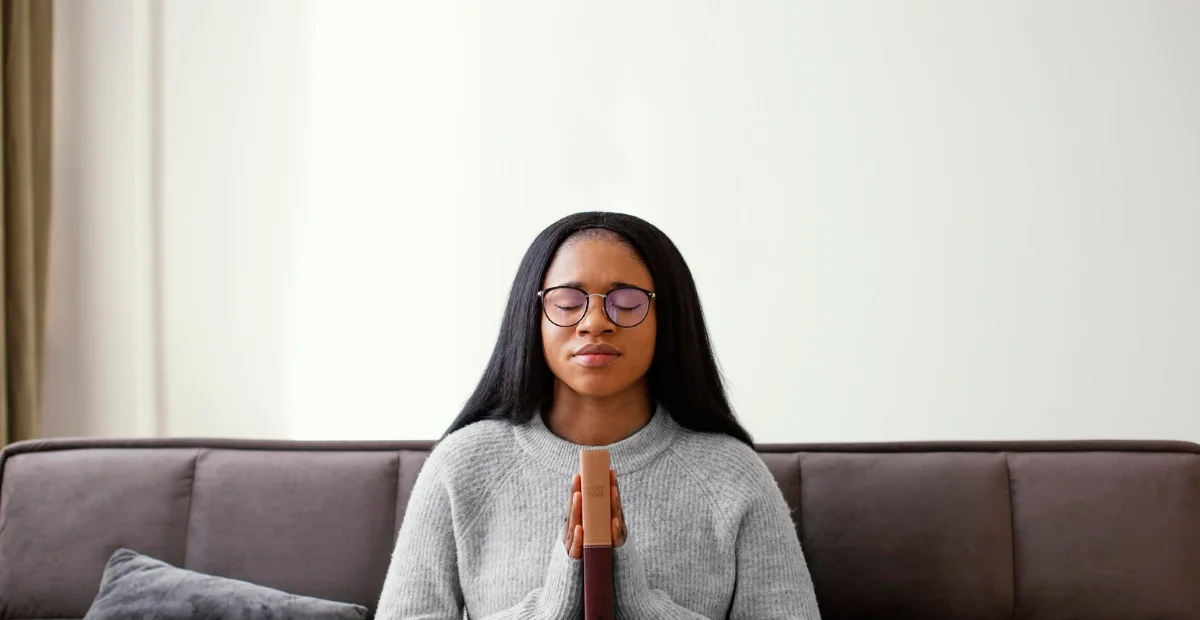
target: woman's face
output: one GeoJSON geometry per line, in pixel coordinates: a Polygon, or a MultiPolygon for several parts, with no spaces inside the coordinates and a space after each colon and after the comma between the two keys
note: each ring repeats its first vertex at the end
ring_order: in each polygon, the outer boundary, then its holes
{"type": "MultiPolygon", "coordinates": [[[[624,324],[630,314],[640,317],[640,312],[648,312],[643,320],[634,327],[619,327],[604,312],[604,298],[594,294],[606,294],[618,287],[630,285],[654,292],[654,284],[647,269],[633,250],[618,240],[605,235],[570,240],[561,247],[547,270],[543,287],[574,286],[589,294],[586,313],[578,323],[568,327],[556,325],[543,309],[541,328],[545,359],[560,385],[586,397],[608,397],[633,389],[645,389],[645,378],[653,359],[656,339],[656,314],[654,300],[644,300],[650,306],[644,310],[637,309],[636,294],[613,299],[609,306],[616,319],[624,324]],[[589,350],[610,354],[588,354],[589,350]]],[[[562,310],[550,300],[545,302],[560,323],[568,323],[574,318],[562,319],[569,310],[562,310]]]]}

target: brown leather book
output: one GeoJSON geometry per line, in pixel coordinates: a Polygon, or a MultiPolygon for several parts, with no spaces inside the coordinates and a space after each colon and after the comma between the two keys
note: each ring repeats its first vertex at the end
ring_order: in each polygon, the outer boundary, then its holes
{"type": "Polygon", "coordinates": [[[582,509],[584,536],[583,562],[584,582],[584,620],[614,620],[613,556],[611,524],[610,469],[610,453],[605,450],[582,450],[580,456],[581,483],[583,504],[582,509]]]}

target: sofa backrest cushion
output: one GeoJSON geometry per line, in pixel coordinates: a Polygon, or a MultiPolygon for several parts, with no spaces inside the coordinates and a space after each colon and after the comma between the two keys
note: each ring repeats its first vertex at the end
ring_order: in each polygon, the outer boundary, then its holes
{"type": "MultiPolygon", "coordinates": [[[[1088,618],[1094,620],[1140,617],[1200,618],[1200,445],[1172,442],[760,445],[760,453],[790,505],[810,566],[824,618],[1088,618]]],[[[48,440],[12,444],[0,456],[0,620],[81,618],[94,598],[106,561],[115,549],[125,547],[195,571],[249,581],[293,593],[374,607],[412,486],[431,445],[427,442],[273,442],[230,440],[48,440]]]]}

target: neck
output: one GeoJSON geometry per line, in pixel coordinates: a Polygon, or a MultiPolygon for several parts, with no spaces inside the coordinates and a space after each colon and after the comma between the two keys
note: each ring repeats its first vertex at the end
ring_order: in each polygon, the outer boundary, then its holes
{"type": "Polygon", "coordinates": [[[553,405],[544,416],[546,427],[557,436],[578,445],[589,446],[601,446],[613,444],[631,436],[647,424],[654,413],[645,380],[617,394],[605,397],[592,397],[579,394],[560,382],[556,382],[553,405]]]}

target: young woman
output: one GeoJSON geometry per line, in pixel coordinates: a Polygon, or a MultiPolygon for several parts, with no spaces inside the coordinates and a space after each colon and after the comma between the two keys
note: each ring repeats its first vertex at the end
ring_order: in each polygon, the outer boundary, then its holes
{"type": "Polygon", "coordinates": [[[811,580],[783,494],[732,413],[710,345],[695,284],[679,251],[659,229],[636,217],[612,213],[582,213],[566,217],[543,230],[526,253],[513,283],[495,349],[477,389],[423,466],[412,491],[377,611],[379,620],[462,618],[552,620],[580,617],[582,596],[582,539],[579,452],[584,446],[605,446],[612,458],[614,577],[617,619],[817,619],[818,609],[811,580]]]}

